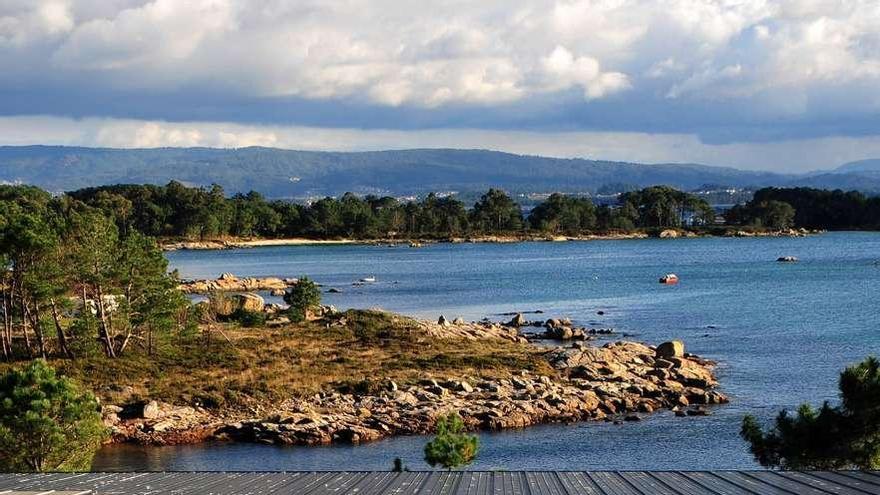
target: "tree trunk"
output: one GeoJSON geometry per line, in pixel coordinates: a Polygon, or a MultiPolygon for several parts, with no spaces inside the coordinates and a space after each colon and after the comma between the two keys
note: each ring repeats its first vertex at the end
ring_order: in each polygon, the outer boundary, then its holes
{"type": "Polygon", "coordinates": [[[35,300],[33,310],[31,313],[32,323],[37,340],[40,356],[45,360],[47,357],[44,334],[41,321],[38,303],[35,300]]]}
{"type": "Polygon", "coordinates": [[[126,335],[117,352],[117,355],[121,355],[124,351],[129,343],[132,335],[132,330],[130,325],[127,325],[126,335]]]}
{"type": "Polygon", "coordinates": [[[13,294],[11,292],[11,285],[5,285],[2,291],[3,325],[3,332],[1,337],[4,356],[7,360],[11,358],[13,350],[11,337],[12,333],[12,310],[11,303],[13,294]]]}
{"type": "Polygon", "coordinates": [[[148,324],[147,337],[147,348],[148,356],[152,356],[153,352],[153,329],[152,324],[148,324]]]}
{"type": "Polygon", "coordinates": [[[29,357],[33,357],[33,351],[28,331],[29,312],[26,305],[24,296],[21,293],[19,297],[21,307],[22,331],[24,338],[29,357]]]}
{"type": "Polygon", "coordinates": [[[115,359],[116,355],[111,335],[108,326],[108,320],[103,301],[103,292],[100,285],[98,285],[96,290],[97,298],[96,304],[100,320],[101,336],[104,341],[105,347],[105,351],[108,357],[115,359]]]}
{"type": "Polygon", "coordinates": [[[63,355],[69,358],[73,358],[74,356],[70,349],[69,349],[66,336],[60,322],[57,306],[54,297],[51,301],[51,307],[53,320],[55,325],[59,349],[63,355]]]}

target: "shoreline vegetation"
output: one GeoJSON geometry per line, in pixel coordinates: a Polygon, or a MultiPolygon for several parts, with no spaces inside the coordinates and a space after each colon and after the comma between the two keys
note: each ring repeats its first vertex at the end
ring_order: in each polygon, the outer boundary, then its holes
{"type": "Polygon", "coordinates": [[[506,192],[492,188],[469,206],[453,195],[430,194],[420,199],[347,194],[337,198],[327,197],[304,204],[281,200],[268,200],[255,192],[227,197],[221,187],[192,188],[173,182],[165,186],[145,185],[121,185],[96,187],[67,193],[67,198],[98,209],[114,220],[121,233],[136,231],[159,240],[169,249],[271,246],[275,245],[372,243],[417,245],[430,242],[514,242],[518,241],[623,239],[649,237],[793,235],[826,230],[880,230],[880,200],[853,192],[765,188],[756,192],[752,200],[719,213],[701,197],[662,185],[620,193],[612,203],[596,204],[590,196],[569,196],[555,192],[526,213],[506,192]]]}
{"type": "Polygon", "coordinates": [[[687,230],[683,229],[666,229],[650,231],[587,234],[571,236],[562,235],[549,237],[544,235],[493,235],[470,237],[436,238],[415,238],[411,239],[391,238],[367,239],[348,238],[336,239],[288,238],[269,239],[255,238],[240,238],[212,239],[199,241],[183,240],[164,240],[159,243],[163,251],[190,250],[215,250],[286,246],[355,245],[378,245],[420,247],[427,244],[448,243],[454,244],[473,243],[565,242],[599,241],[606,240],[626,240],[656,238],[672,239],[679,238],[722,237],[799,237],[820,234],[823,230],[792,229],[780,230],[730,228],[726,229],[687,230]]]}

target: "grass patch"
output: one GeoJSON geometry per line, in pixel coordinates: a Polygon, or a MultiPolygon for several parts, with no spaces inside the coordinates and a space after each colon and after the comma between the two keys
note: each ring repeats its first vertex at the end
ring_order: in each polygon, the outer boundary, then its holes
{"type": "MultiPolygon", "coordinates": [[[[436,339],[428,336],[416,321],[399,315],[376,311],[349,311],[329,320],[300,323],[274,328],[247,328],[231,323],[216,325],[223,332],[212,332],[210,340],[202,337],[164,345],[156,356],[148,356],[136,349],[115,360],[99,356],[70,360],[55,360],[52,364],[68,375],[90,387],[109,404],[148,398],[183,404],[193,404],[221,408],[251,408],[258,405],[269,405],[292,396],[308,396],[323,390],[364,393],[376,392],[389,378],[401,384],[414,383],[425,378],[506,377],[525,369],[549,375],[555,373],[542,357],[543,351],[532,346],[499,340],[436,339]]],[[[11,365],[3,363],[0,369],[11,365]]]]}

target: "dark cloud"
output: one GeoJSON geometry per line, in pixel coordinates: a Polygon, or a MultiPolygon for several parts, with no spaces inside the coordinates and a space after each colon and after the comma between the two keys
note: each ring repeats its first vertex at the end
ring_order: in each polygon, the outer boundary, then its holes
{"type": "Polygon", "coordinates": [[[879,10],[864,2],[802,2],[794,0],[698,1],[694,0],[599,2],[587,0],[560,1],[550,5],[529,0],[484,1],[466,6],[454,1],[410,2],[351,0],[344,2],[265,0],[115,0],[111,2],[54,0],[26,1],[11,0],[0,7],[0,115],[51,115],[77,118],[100,117],[177,122],[195,121],[339,128],[410,130],[476,129],[548,132],[588,131],[695,134],[705,143],[766,142],[834,136],[872,136],[880,124],[880,61],[879,10]]]}

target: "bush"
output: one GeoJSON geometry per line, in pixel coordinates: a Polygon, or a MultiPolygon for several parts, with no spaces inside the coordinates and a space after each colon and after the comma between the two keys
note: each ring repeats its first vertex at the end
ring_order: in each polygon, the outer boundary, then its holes
{"type": "Polygon", "coordinates": [[[297,283],[287,291],[283,297],[284,301],[291,306],[288,313],[291,320],[297,322],[302,321],[306,318],[309,311],[321,304],[321,293],[319,287],[307,277],[304,276],[299,279],[297,283]]]}
{"type": "Polygon", "coordinates": [[[231,318],[239,323],[241,326],[250,328],[253,327],[260,327],[264,326],[267,319],[267,315],[261,312],[251,311],[243,309],[238,309],[232,316],[231,318]]]}
{"type": "Polygon", "coordinates": [[[69,379],[57,376],[54,369],[42,360],[36,360],[24,369],[13,369],[0,378],[0,469],[19,472],[68,471],[80,471],[90,469],[93,457],[107,434],[102,422],[98,403],[92,394],[81,390],[69,379]]]}
{"type": "Polygon", "coordinates": [[[439,465],[445,468],[450,469],[470,464],[475,459],[479,446],[477,436],[464,434],[464,423],[459,415],[452,413],[438,419],[436,429],[436,437],[426,445],[424,451],[426,462],[433,467],[439,465]]]}
{"type": "Polygon", "coordinates": [[[298,323],[302,322],[306,320],[306,316],[304,312],[299,308],[292,306],[287,310],[287,315],[291,322],[298,323]]]}

